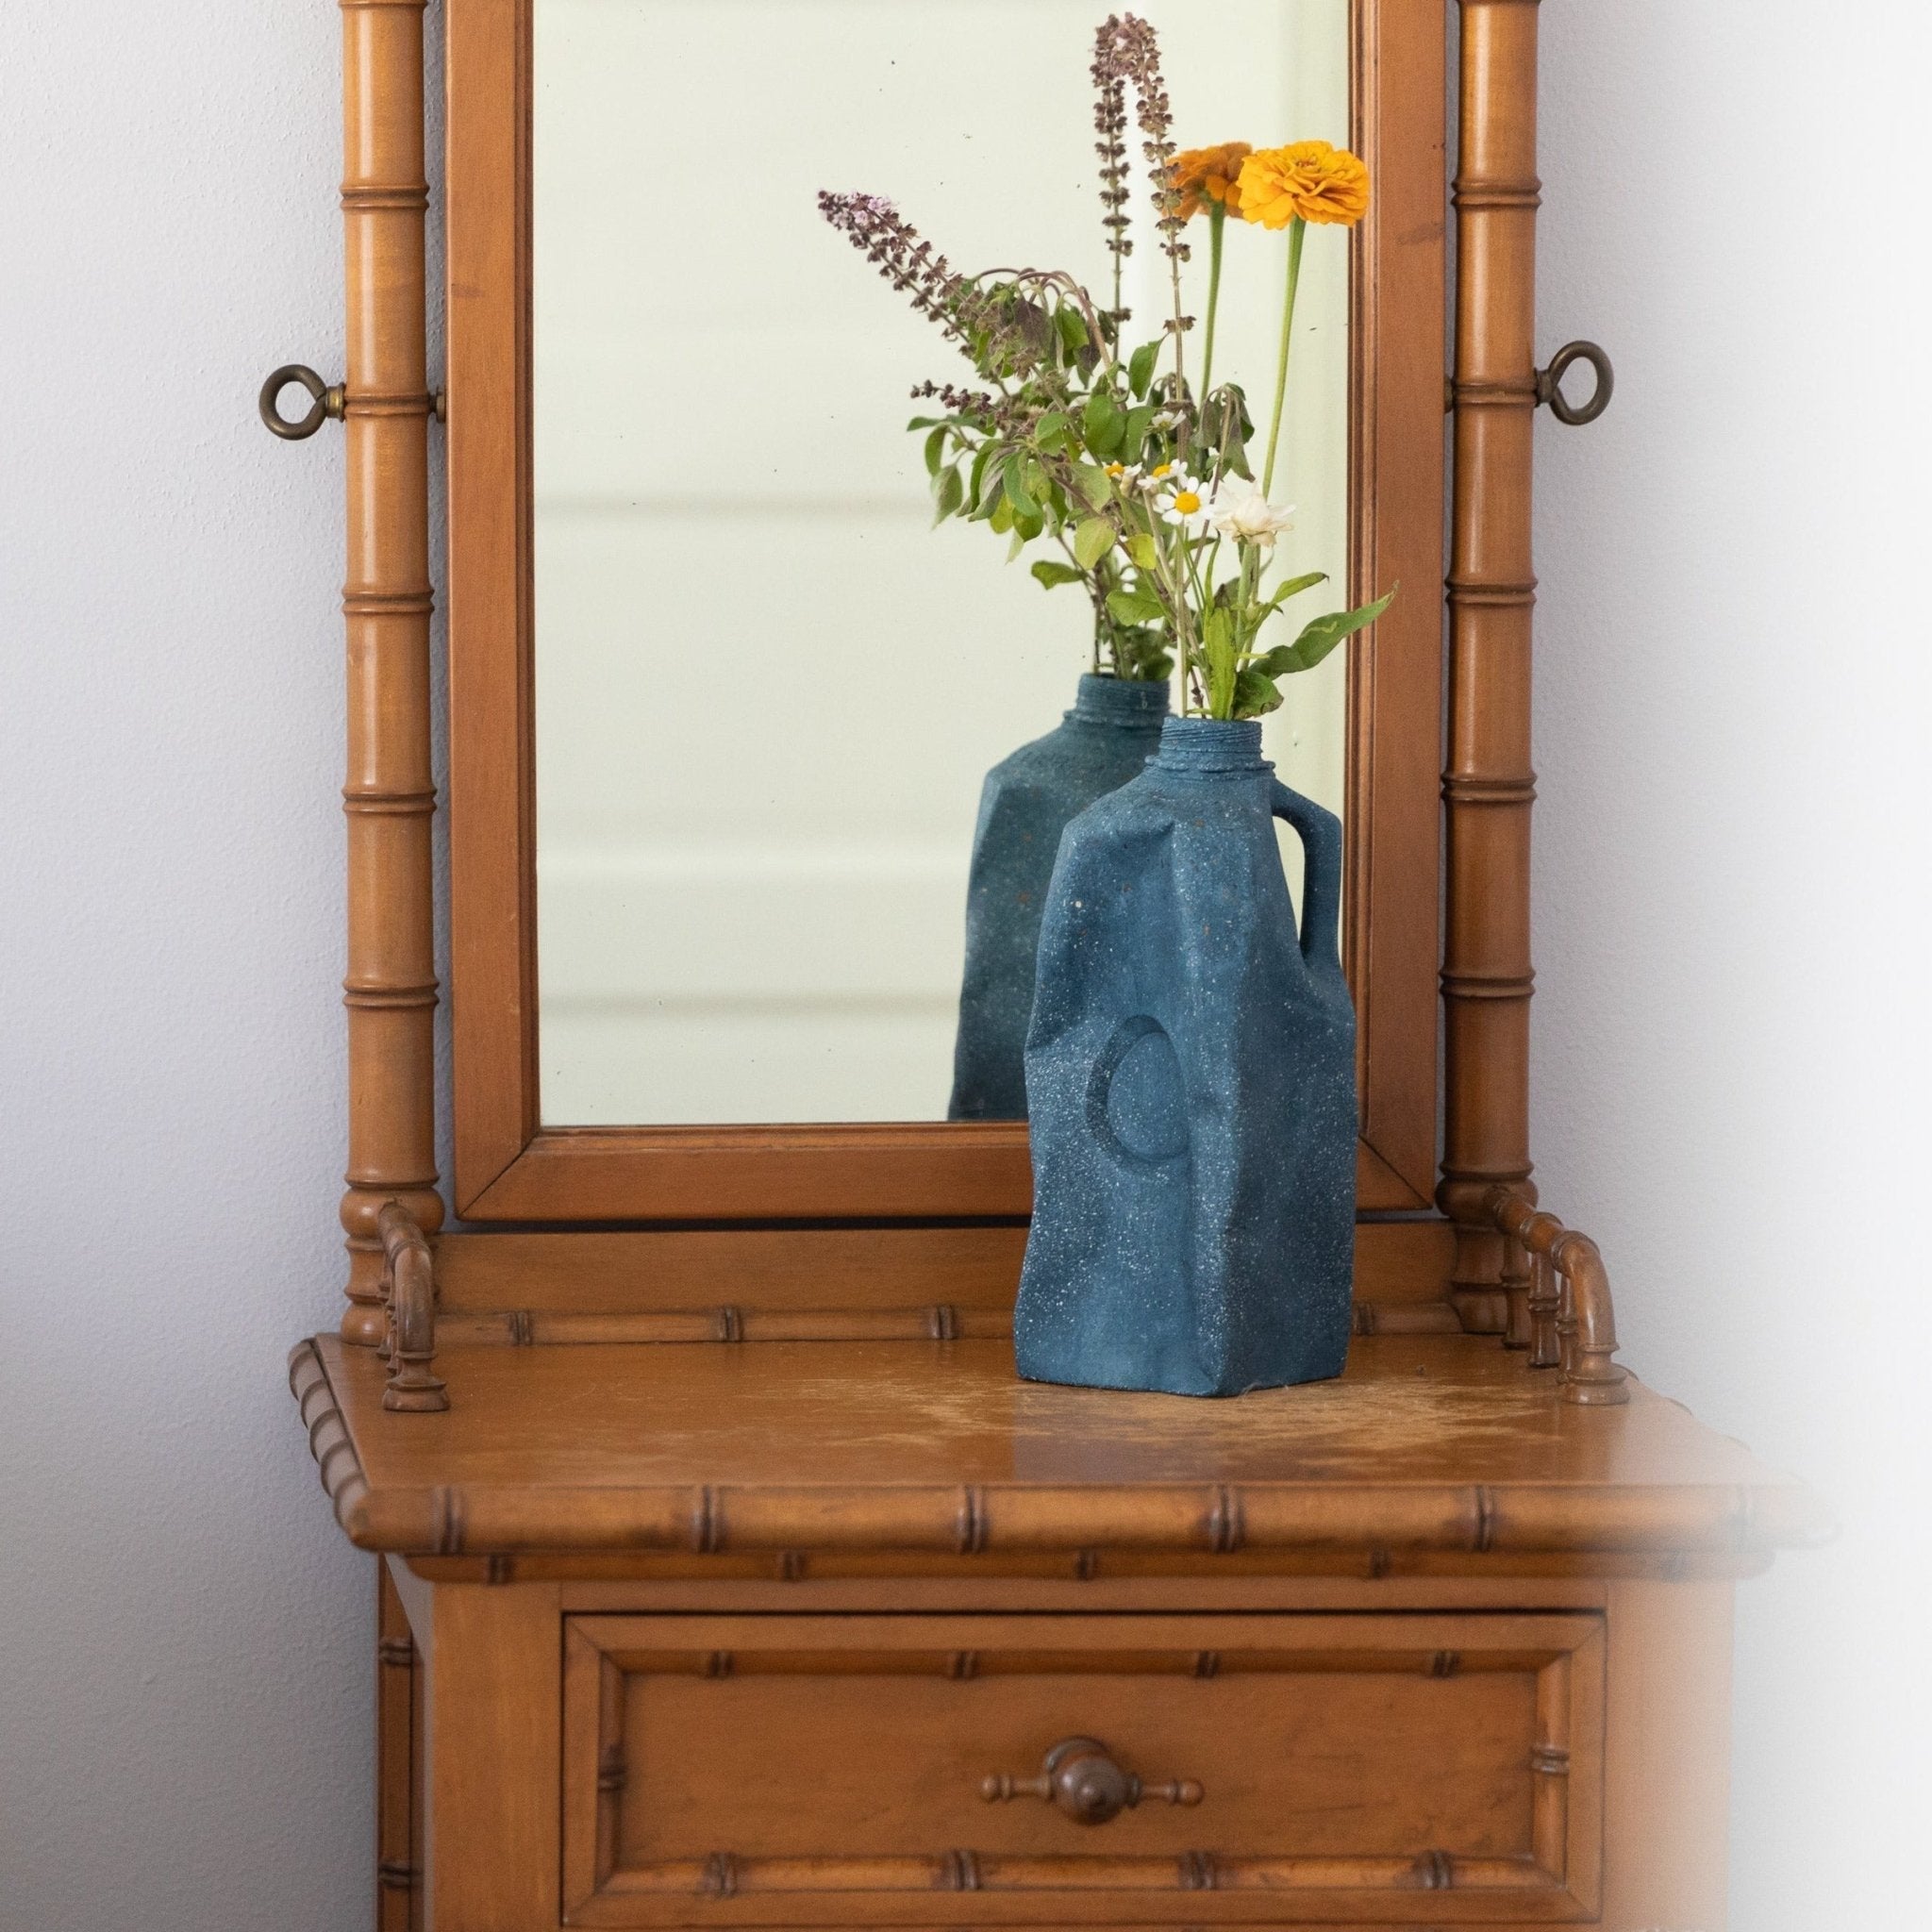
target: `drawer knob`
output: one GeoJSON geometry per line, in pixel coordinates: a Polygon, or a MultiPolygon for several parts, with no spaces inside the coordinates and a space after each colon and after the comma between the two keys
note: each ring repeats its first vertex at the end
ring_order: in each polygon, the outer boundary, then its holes
{"type": "Polygon", "coordinates": [[[1122,1769],[1100,1740],[1079,1736],[1057,1743],[1044,1757],[1041,1773],[1033,1777],[991,1774],[981,1782],[981,1797],[990,1803],[1032,1797],[1057,1805],[1067,1816],[1083,1824],[1100,1824],[1145,1801],[1191,1806],[1201,1803],[1205,1789],[1196,1781],[1182,1778],[1151,1785],[1122,1769]]]}

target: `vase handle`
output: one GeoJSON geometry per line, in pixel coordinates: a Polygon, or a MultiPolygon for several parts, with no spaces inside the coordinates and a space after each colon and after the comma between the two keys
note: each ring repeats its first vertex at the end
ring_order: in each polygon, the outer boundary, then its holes
{"type": "Polygon", "coordinates": [[[1302,957],[1307,967],[1340,973],[1339,919],[1341,890],[1342,845],[1341,824],[1337,816],[1277,781],[1273,784],[1272,812],[1291,824],[1302,841],[1305,857],[1304,885],[1300,940],[1302,957]]]}

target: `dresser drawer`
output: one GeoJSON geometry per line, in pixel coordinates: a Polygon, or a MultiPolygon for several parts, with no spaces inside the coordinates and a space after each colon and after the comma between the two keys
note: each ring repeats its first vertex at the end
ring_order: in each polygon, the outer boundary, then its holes
{"type": "Polygon", "coordinates": [[[566,1924],[590,1926],[1206,1924],[1338,1920],[1391,1925],[1562,1922],[1594,1915],[1601,1846],[1602,1622],[1592,1615],[1115,1616],[585,1616],[566,1622],[562,1889],[566,1924]]]}

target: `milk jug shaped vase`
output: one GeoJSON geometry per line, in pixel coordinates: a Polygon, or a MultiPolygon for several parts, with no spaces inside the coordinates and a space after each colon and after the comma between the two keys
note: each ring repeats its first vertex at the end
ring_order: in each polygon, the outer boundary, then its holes
{"type": "Polygon", "coordinates": [[[1026,1115],[1024,1054],[1034,992],[1036,953],[1044,901],[1062,829],[1085,807],[1135,776],[1157,749],[1169,701],[1167,683],[1082,675],[1074,705],[1055,730],[1021,748],[993,767],[984,781],[969,874],[965,957],[956,1044],[950,1119],[1023,1119],[1026,1115]]]}
{"type": "Polygon", "coordinates": [[[1337,949],[1342,841],[1337,817],[1281,785],[1261,755],[1259,724],[1171,717],[1145,772],[1073,820],[1063,835],[1043,919],[1026,1062],[1036,1201],[1014,1321],[1019,1373],[1040,1381],[1219,1396],[1333,1376],[1342,1370],[1350,1332],[1357,1132],[1354,1011],[1337,949]],[[1273,826],[1277,815],[1295,828],[1306,854],[1306,883],[1299,932],[1273,826]]]}

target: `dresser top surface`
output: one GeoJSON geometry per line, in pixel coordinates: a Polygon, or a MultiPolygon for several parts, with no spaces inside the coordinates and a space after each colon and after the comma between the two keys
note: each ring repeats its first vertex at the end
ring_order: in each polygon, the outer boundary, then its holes
{"type": "Polygon", "coordinates": [[[1818,1529],[1816,1505],[1789,1479],[1640,1384],[1625,1407],[1591,1408],[1560,1402],[1556,1378],[1486,1339],[1424,1335],[1357,1337],[1339,1380],[1216,1401],[1039,1385],[1016,1377],[1009,1342],[991,1341],[465,1347],[438,1356],[451,1407],[438,1415],[385,1412],[383,1361],[328,1336],[295,1352],[293,1379],[343,1525],[368,1547],[1042,1547],[1108,1541],[1193,1549],[1363,1537],[1460,1547],[1752,1549],[1806,1540],[1818,1529]]]}

